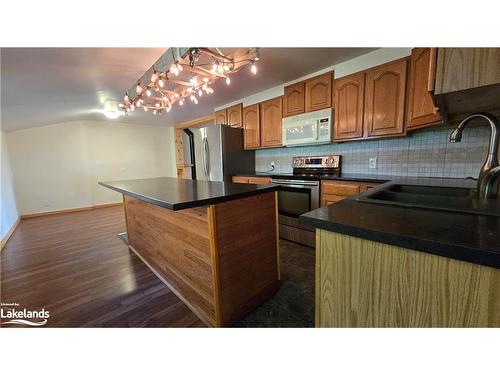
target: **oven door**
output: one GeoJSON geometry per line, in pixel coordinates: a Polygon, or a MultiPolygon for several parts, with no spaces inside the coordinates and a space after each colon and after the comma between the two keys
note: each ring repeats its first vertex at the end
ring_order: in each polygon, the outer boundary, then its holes
{"type": "Polygon", "coordinates": [[[278,192],[278,210],[279,214],[296,218],[301,215],[319,207],[319,181],[301,181],[287,180],[273,179],[272,182],[281,186],[278,192]]]}

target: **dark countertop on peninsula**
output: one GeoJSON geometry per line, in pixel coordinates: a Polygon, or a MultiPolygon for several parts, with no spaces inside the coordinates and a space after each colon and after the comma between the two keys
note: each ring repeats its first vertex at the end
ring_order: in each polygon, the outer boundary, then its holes
{"type": "MultiPolygon", "coordinates": [[[[398,246],[496,268],[500,268],[500,217],[450,212],[435,210],[394,206],[356,201],[354,196],[325,207],[320,208],[300,216],[299,222],[305,225],[392,245],[398,246]]],[[[476,187],[476,181],[469,179],[426,178],[405,178],[401,179],[393,179],[391,183],[444,186],[476,187]]]]}
{"type": "MultiPolygon", "coordinates": [[[[341,176],[320,176],[319,178],[322,180],[338,180],[364,182],[386,182],[392,180],[397,176],[380,175],[372,174],[357,174],[341,173],[341,176]]],[[[294,175],[291,173],[263,172],[249,172],[247,173],[241,173],[235,174],[235,176],[250,177],[259,177],[282,178],[286,178],[294,175]]],[[[308,177],[304,177],[304,179],[308,179],[308,177]]],[[[309,178],[314,179],[314,176],[309,178]]]]}
{"type": "Polygon", "coordinates": [[[272,185],[238,184],[210,181],[170,178],[172,177],[159,177],[153,178],[104,182],[99,182],[100,185],[155,205],[161,206],[173,210],[178,210],[214,204],[277,190],[280,186],[272,185]]]}

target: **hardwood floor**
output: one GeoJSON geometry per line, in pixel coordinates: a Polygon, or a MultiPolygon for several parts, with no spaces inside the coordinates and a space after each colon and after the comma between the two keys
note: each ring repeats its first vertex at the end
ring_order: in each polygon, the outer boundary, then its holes
{"type": "MultiPolygon", "coordinates": [[[[44,308],[51,313],[46,327],[204,327],[203,323],[168,289],[116,235],[125,231],[123,207],[112,207],[22,220],[18,227],[0,254],[0,299],[2,303],[19,303],[18,309],[38,310],[44,308]]],[[[274,297],[236,324],[237,327],[313,327],[314,305],[314,249],[280,240],[282,283],[280,290],[274,297]]]]}
{"type": "Polygon", "coordinates": [[[22,220],[19,226],[1,253],[1,282],[0,295],[2,303],[19,302],[19,309],[35,310],[44,308],[50,312],[47,327],[204,327],[203,323],[168,289],[115,234],[125,231],[123,207],[112,207],[22,220]]]}

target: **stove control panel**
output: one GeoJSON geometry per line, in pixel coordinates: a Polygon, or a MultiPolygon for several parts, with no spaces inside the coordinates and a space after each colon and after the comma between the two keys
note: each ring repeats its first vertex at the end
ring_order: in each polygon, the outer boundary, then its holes
{"type": "Polygon", "coordinates": [[[324,156],[317,156],[293,157],[292,164],[293,168],[340,168],[340,155],[326,155],[324,156]]]}

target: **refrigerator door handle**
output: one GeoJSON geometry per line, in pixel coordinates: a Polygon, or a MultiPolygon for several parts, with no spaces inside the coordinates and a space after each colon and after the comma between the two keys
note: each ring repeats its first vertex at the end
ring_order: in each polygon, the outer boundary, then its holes
{"type": "Polygon", "coordinates": [[[209,161],[210,156],[209,151],[209,146],[208,142],[207,137],[204,137],[203,140],[203,163],[204,171],[206,176],[209,177],[210,168],[209,161]]]}

